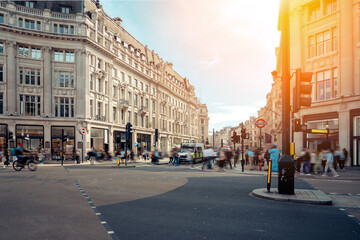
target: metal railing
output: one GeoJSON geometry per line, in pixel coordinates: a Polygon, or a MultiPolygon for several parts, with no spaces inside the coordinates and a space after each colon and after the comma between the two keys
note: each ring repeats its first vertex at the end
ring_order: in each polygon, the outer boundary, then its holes
{"type": "Polygon", "coordinates": [[[16,6],[16,11],[28,14],[39,16],[43,16],[43,11],[41,10],[30,8],[20,6],[16,6]]]}

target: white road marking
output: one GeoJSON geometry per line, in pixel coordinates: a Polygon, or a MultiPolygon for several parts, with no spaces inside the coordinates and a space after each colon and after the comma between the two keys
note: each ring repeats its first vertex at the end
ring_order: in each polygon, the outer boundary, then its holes
{"type": "Polygon", "coordinates": [[[114,231],[108,231],[108,234],[114,234],[114,231]]]}
{"type": "Polygon", "coordinates": [[[101,221],[101,224],[107,224],[107,222],[105,221],[101,221]]]}
{"type": "Polygon", "coordinates": [[[97,216],[101,215],[101,213],[96,213],[97,216]]]}

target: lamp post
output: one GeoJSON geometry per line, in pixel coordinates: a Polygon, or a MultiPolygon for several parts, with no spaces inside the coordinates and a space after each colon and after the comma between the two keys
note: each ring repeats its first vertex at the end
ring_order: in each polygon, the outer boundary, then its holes
{"type": "Polygon", "coordinates": [[[327,147],[330,148],[329,137],[329,125],[327,120],[326,125],[326,127],[325,125],[327,132],[326,133],[326,137],[327,147]]]}

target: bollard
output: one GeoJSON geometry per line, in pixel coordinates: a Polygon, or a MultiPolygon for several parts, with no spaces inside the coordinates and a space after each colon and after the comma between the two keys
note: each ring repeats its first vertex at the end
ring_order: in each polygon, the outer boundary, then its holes
{"type": "Polygon", "coordinates": [[[279,161],[278,166],[279,171],[278,172],[278,193],[281,194],[286,194],[293,195],[294,193],[294,175],[295,173],[294,162],[291,156],[289,155],[282,155],[279,161]]]}
{"type": "Polygon", "coordinates": [[[268,162],[268,171],[267,184],[267,188],[268,192],[270,192],[271,186],[271,177],[272,169],[271,171],[272,165],[272,161],[271,158],[268,162]]]}

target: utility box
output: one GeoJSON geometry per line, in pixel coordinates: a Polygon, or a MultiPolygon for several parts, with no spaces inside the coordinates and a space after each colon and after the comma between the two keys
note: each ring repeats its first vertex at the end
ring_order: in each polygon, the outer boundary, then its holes
{"type": "Polygon", "coordinates": [[[282,155],[278,163],[278,193],[280,194],[284,194],[293,195],[294,193],[294,178],[295,170],[293,158],[289,155],[282,155]]]}

